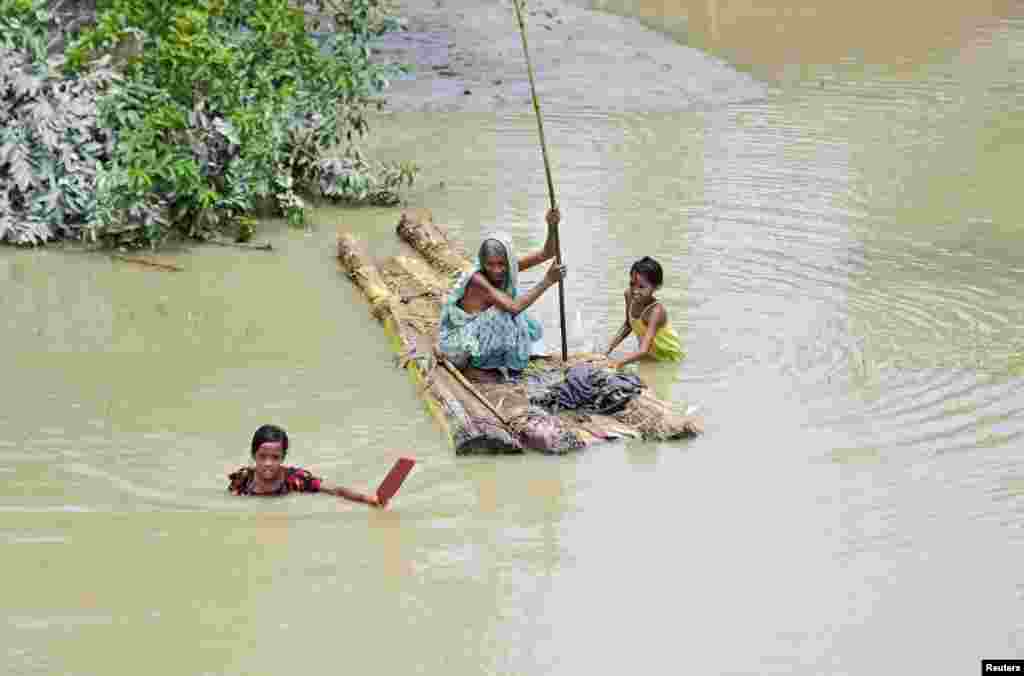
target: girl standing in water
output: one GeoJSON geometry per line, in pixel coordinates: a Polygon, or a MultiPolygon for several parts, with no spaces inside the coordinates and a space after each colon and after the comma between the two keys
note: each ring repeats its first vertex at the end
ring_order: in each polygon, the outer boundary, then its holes
{"type": "Polygon", "coordinates": [[[611,367],[616,369],[646,357],[659,361],[681,362],[685,355],[678,335],[669,323],[667,311],[653,294],[662,286],[663,272],[659,263],[646,255],[631,266],[629,287],[625,292],[625,321],[613,339],[604,355],[608,356],[631,333],[636,334],[640,349],[610,363],[611,367]]]}
{"type": "Polygon", "coordinates": [[[288,449],[288,436],[282,428],[274,425],[264,425],[257,430],[252,439],[251,454],[256,465],[242,468],[229,475],[230,484],[228,490],[235,495],[279,496],[294,492],[324,493],[378,507],[384,506],[375,495],[367,495],[344,487],[328,485],[305,469],[282,465],[288,449]]]}

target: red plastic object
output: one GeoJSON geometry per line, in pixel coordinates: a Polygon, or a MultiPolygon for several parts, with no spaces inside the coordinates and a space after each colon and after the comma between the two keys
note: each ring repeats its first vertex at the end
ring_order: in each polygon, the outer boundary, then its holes
{"type": "Polygon", "coordinates": [[[397,492],[414,465],[415,465],[415,459],[407,457],[402,457],[397,460],[392,468],[383,480],[377,490],[377,494],[378,500],[382,503],[388,502],[397,492]]]}

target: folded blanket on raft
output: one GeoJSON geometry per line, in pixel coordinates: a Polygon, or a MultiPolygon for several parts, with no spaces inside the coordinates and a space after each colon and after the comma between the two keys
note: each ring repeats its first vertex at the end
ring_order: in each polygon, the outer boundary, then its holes
{"type": "Polygon", "coordinates": [[[622,374],[586,365],[578,365],[570,368],[564,380],[551,385],[544,391],[530,397],[530,403],[556,413],[562,410],[579,410],[592,413],[609,415],[620,411],[646,387],[637,376],[630,374],[622,374]]]}

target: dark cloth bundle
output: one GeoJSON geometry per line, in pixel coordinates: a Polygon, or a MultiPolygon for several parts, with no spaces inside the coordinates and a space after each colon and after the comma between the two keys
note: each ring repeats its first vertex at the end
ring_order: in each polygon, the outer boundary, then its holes
{"type": "Polygon", "coordinates": [[[617,373],[584,365],[578,365],[570,368],[564,380],[555,383],[539,394],[530,397],[530,403],[556,413],[562,410],[579,410],[599,414],[612,414],[620,411],[645,387],[640,379],[635,375],[617,373]]]}

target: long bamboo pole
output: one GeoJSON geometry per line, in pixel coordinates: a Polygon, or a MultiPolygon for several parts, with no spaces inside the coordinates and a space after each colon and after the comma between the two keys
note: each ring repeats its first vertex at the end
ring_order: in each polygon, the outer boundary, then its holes
{"type": "MultiPolygon", "coordinates": [[[[541,112],[535,87],[534,76],[529,54],[525,24],[520,4],[525,0],[512,0],[519,25],[527,68],[532,97],[532,101],[536,116],[544,166],[546,175],[551,209],[556,209],[557,205],[544,134],[541,112]]],[[[562,351],[563,362],[567,361],[567,348],[564,280],[560,280],[558,285],[562,351]]],[[[555,244],[555,256],[556,264],[561,265],[562,261],[558,228],[557,224],[552,230],[555,244]]]]}
{"type": "Polygon", "coordinates": [[[482,404],[500,421],[508,427],[509,422],[477,389],[448,359],[442,357],[439,362],[449,373],[456,380],[475,398],[482,404]]]}

